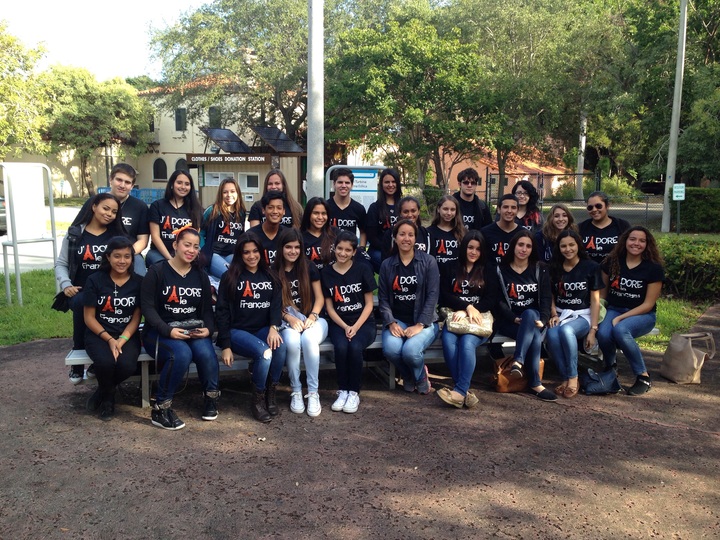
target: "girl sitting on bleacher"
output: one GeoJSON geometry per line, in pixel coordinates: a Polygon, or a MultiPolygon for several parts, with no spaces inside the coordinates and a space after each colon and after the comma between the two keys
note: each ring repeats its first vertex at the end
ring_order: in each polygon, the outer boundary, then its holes
{"type": "Polygon", "coordinates": [[[114,413],[116,386],[135,373],[141,345],[138,330],[141,317],[140,296],[142,278],[134,272],[134,256],[133,241],[126,237],[118,236],[109,241],[98,271],[87,279],[84,292],[85,347],[87,354],[93,361],[98,387],[86,404],[89,412],[100,410],[99,416],[104,421],[110,420],[114,413]]]}

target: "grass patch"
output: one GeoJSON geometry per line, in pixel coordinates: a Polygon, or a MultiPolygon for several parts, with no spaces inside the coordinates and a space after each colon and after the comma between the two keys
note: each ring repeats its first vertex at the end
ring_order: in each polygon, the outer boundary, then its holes
{"type": "Polygon", "coordinates": [[[710,304],[697,304],[684,300],[672,298],[660,298],[657,304],[657,318],[656,327],[660,330],[660,334],[655,336],[645,336],[638,339],[639,346],[644,349],[661,352],[665,351],[673,333],[681,333],[689,331],[710,304]]]}
{"type": "MultiPolygon", "coordinates": [[[[59,207],[81,207],[86,201],[89,197],[75,197],[77,198],[69,197],[64,198],[54,198],[53,201],[54,206],[59,207]]],[[[46,197],[45,202],[46,206],[50,203],[46,197]]]]}
{"type": "MultiPolygon", "coordinates": [[[[0,345],[9,345],[41,339],[61,337],[72,337],[72,313],[63,313],[52,310],[51,306],[55,295],[55,279],[53,270],[35,270],[21,274],[23,306],[18,306],[15,285],[15,275],[10,275],[13,304],[8,305],[4,293],[0,299],[0,345]]],[[[3,282],[5,276],[0,274],[3,282]]]]}

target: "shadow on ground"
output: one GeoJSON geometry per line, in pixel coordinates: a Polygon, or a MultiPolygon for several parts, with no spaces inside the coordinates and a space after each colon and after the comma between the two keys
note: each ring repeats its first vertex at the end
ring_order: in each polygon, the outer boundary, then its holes
{"type": "MultiPolygon", "coordinates": [[[[67,340],[48,340],[0,349],[0,373],[7,386],[2,402],[0,453],[0,524],[3,538],[229,538],[466,538],[612,538],[625,537],[688,538],[717,537],[720,518],[720,494],[716,485],[720,470],[720,370],[717,359],[705,366],[701,386],[677,386],[658,377],[660,354],[647,354],[654,387],[646,397],[625,396],[585,397],[548,405],[526,395],[497,394],[487,386],[487,366],[479,366],[474,384],[481,402],[473,411],[448,408],[436,397],[386,390],[368,373],[358,414],[331,413],[334,372],[321,372],[323,413],[316,419],[289,413],[289,387],[283,386],[281,417],[263,426],[249,416],[249,382],[244,379],[224,379],[219,419],[209,423],[198,419],[202,400],[195,380],[176,398],[176,410],[188,427],[176,433],[151,427],[148,412],[139,408],[139,389],[127,384],[114,421],[105,424],[83,411],[92,386],[70,386],[62,360],[71,343],[67,340]]],[[[715,306],[700,320],[696,329],[711,329],[720,343],[720,307],[715,306]]],[[[433,371],[435,386],[450,382],[439,368],[433,371]]],[[[626,364],[621,359],[621,381],[632,383],[626,364]]]]}

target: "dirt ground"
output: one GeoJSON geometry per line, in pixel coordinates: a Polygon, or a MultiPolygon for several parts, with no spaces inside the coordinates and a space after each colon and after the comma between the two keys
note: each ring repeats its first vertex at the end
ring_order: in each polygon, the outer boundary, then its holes
{"type": "MultiPolygon", "coordinates": [[[[550,405],[524,394],[497,394],[487,385],[488,365],[479,366],[474,384],[481,402],[475,410],[458,410],[445,405],[436,395],[420,396],[385,390],[379,381],[367,373],[359,412],[353,415],[329,411],[335,388],[333,371],[321,371],[323,413],[316,419],[290,413],[287,380],[281,393],[282,415],[266,426],[253,421],[249,413],[249,381],[223,378],[219,419],[204,423],[199,417],[202,400],[196,380],[175,398],[175,409],[188,427],[175,433],[152,427],[147,410],[140,409],[138,385],[127,385],[119,399],[117,417],[107,424],[86,413],[83,406],[94,385],[71,386],[63,362],[70,340],[49,340],[0,348],[0,375],[8,387],[0,402],[0,538],[86,538],[90,539],[171,538],[447,538],[718,538],[720,534],[720,370],[717,358],[704,367],[701,386],[677,386],[658,377],[660,354],[646,355],[654,385],[648,396],[579,397],[550,405]]],[[[696,327],[712,330],[720,344],[720,305],[707,312],[696,327]]],[[[434,386],[451,383],[445,371],[432,368],[434,386]]],[[[621,383],[632,383],[627,364],[621,359],[621,383]]],[[[545,383],[554,381],[550,365],[545,383]]]]}

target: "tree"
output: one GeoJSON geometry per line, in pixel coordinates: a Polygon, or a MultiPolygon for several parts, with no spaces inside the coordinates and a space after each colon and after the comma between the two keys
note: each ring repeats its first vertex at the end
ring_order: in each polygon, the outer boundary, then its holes
{"type": "Polygon", "coordinates": [[[149,122],[152,117],[152,109],[146,101],[138,97],[136,89],[119,79],[98,83],[86,69],[56,66],[38,76],[48,104],[46,111],[48,122],[45,136],[50,142],[53,153],[71,149],[80,161],[81,183],[85,185],[90,195],[95,195],[95,187],[88,170],[88,161],[98,149],[119,145],[135,156],[147,152],[147,144],[150,140],[149,122]]]}
{"type": "Polygon", "coordinates": [[[395,144],[398,154],[409,154],[416,160],[419,186],[423,186],[429,163],[433,164],[438,186],[445,189],[448,175],[455,163],[478,153],[477,140],[484,136],[484,128],[475,115],[467,114],[471,103],[480,98],[480,65],[470,46],[461,44],[455,32],[440,36],[434,26],[419,18],[414,18],[402,24],[395,20],[388,21],[384,28],[353,29],[340,35],[336,57],[328,62],[327,116],[328,130],[337,138],[353,146],[364,145],[372,149],[395,144]]]}
{"type": "Polygon", "coordinates": [[[23,150],[42,151],[43,145],[40,135],[43,120],[40,109],[42,105],[38,95],[36,81],[33,75],[33,69],[36,62],[42,55],[42,49],[26,50],[18,39],[6,32],[6,23],[0,21],[0,162],[4,155],[18,153],[23,150]]]}

